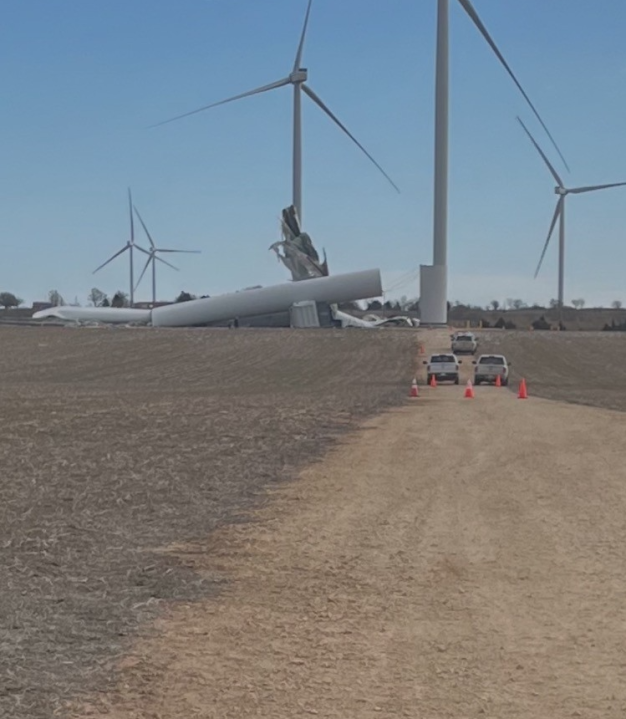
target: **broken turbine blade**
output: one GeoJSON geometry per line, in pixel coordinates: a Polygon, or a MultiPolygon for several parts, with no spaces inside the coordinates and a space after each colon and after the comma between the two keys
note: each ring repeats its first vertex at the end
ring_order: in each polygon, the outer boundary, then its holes
{"type": "Polygon", "coordinates": [[[568,171],[569,167],[560,149],[535,106],[532,102],[501,52],[477,13],[470,0],[458,0],[458,1],[491,48],[494,53],[519,90],[549,138],[568,171]]]}
{"type": "Polygon", "coordinates": [[[383,175],[396,191],[400,193],[399,188],[381,166],[338,118],[334,114],[320,98],[316,94],[312,89],[305,84],[302,84],[302,90],[320,107],[361,150],[383,175]]]}

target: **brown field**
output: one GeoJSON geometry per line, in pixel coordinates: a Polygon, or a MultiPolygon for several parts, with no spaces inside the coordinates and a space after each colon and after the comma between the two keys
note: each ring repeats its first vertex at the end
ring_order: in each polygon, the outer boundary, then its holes
{"type": "Polygon", "coordinates": [[[62,700],[81,691],[105,687],[116,659],[137,627],[156,615],[163,600],[188,601],[219,590],[219,581],[199,577],[182,562],[154,551],[174,542],[204,537],[221,523],[243,520],[246,510],[262,501],[266,487],[292,476],[301,466],[321,456],[332,441],[355,420],[399,403],[406,397],[415,354],[415,333],[396,331],[374,334],[344,332],[67,329],[63,328],[0,328],[3,363],[0,375],[0,414],[4,431],[0,434],[0,716],[28,719],[48,718],[62,700]]]}
{"type": "Polygon", "coordinates": [[[626,333],[588,332],[548,332],[485,331],[479,334],[480,343],[479,352],[491,352],[503,354],[513,363],[512,376],[519,380],[523,375],[529,383],[533,394],[549,399],[626,411],[626,333]]]}
{"type": "MultiPolygon", "coordinates": [[[[271,500],[253,513],[254,522],[225,525],[197,541],[170,546],[168,550],[205,579],[223,578],[219,593],[193,602],[166,603],[151,634],[140,637],[129,646],[114,686],[70,707],[71,719],[288,719],[309,715],[340,719],[419,719],[535,719],[539,717],[621,719],[626,715],[623,641],[618,628],[626,622],[623,548],[626,541],[626,478],[621,449],[626,431],[626,413],[536,398],[545,369],[545,391],[571,381],[571,369],[561,361],[567,337],[493,335],[491,341],[518,341],[519,363],[529,372],[530,400],[520,401],[508,390],[480,386],[474,400],[463,399],[463,386],[422,387],[420,399],[366,422],[292,482],[271,489],[271,500]]],[[[446,331],[420,332],[427,351],[444,349],[449,342],[446,331]]],[[[574,348],[583,367],[593,359],[596,346],[582,343],[574,348]]],[[[603,387],[586,399],[602,405],[608,397],[603,387]]],[[[619,358],[619,345],[610,343],[613,361],[619,358]]],[[[473,365],[463,362],[464,380],[473,365]]]]}
{"type": "MultiPolygon", "coordinates": [[[[4,362],[0,380],[0,404],[4,425],[0,441],[0,559],[3,581],[0,597],[0,716],[34,719],[52,716],[164,719],[319,716],[358,719],[401,716],[464,719],[471,717],[624,717],[623,646],[614,628],[625,623],[623,549],[626,538],[626,478],[620,450],[626,417],[609,409],[626,409],[625,337],[617,334],[482,332],[481,351],[504,352],[514,364],[515,378],[526,377],[532,399],[523,403],[505,389],[478,387],[475,401],[464,400],[462,386],[421,387],[421,398],[346,435],[357,421],[406,402],[408,383],[416,366],[414,331],[123,330],[0,328],[4,362]],[[596,405],[582,408],[536,397],[596,405]]],[[[447,348],[446,332],[420,331],[428,352],[447,348]]],[[[471,376],[471,360],[464,357],[463,380],[471,376]]]]}
{"type": "MultiPolygon", "coordinates": [[[[559,321],[559,314],[557,310],[547,308],[491,311],[461,307],[452,307],[450,313],[450,324],[456,327],[465,327],[468,323],[474,328],[478,327],[481,321],[488,321],[492,328],[499,319],[513,322],[518,330],[527,330],[533,322],[543,316],[550,323],[556,327],[559,321]]],[[[605,325],[613,323],[620,324],[626,321],[626,309],[598,308],[586,308],[579,310],[569,307],[563,307],[563,323],[568,331],[601,331],[605,325]]]]}

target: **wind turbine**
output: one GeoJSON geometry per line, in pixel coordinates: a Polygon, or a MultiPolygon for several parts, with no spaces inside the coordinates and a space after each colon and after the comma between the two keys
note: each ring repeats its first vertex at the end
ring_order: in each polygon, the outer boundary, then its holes
{"type": "Polygon", "coordinates": [[[302,130],[301,103],[302,93],[308,96],[357,146],[380,171],[398,193],[399,189],[389,176],[372,156],[320,98],[306,83],[308,76],[308,69],[301,67],[302,58],[312,4],[313,0],[309,0],[307,8],[303,27],[294,63],[289,75],[277,81],[209,105],[194,110],[159,123],[153,127],[163,125],[204,111],[225,104],[280,88],[292,84],[294,93],[293,116],[293,176],[292,180],[293,204],[296,209],[299,221],[302,222],[302,130]]]}
{"type": "Polygon", "coordinates": [[[146,263],[136,285],[136,290],[150,265],[152,265],[152,303],[156,305],[156,262],[158,261],[178,271],[178,268],[158,256],[158,253],[176,253],[199,254],[199,251],[157,248],[137,208],[133,206],[134,211],[138,218],[149,241],[151,249],[145,252],[148,256],[146,263]]]}
{"type": "MultiPolygon", "coordinates": [[[[436,61],[435,119],[434,221],[433,232],[433,266],[421,266],[420,281],[420,294],[422,321],[427,324],[445,324],[447,320],[447,228],[448,206],[448,146],[449,124],[449,0],[438,0],[436,61]]],[[[511,78],[552,142],[567,168],[567,163],[542,118],[481,20],[470,0],[457,0],[492,50],[505,70],[511,78]]]]}
{"type": "Polygon", "coordinates": [[[130,238],[120,251],[117,252],[92,273],[95,274],[119,256],[128,250],[130,265],[130,294],[129,292],[130,307],[132,308],[134,304],[134,277],[133,250],[137,249],[145,254],[149,254],[146,250],[135,244],[133,209],[132,197],[130,188],[128,188],[129,213],[130,217],[130,238]]]}
{"type": "Polygon", "coordinates": [[[626,186],[626,182],[571,188],[566,188],[562,179],[522,120],[518,117],[518,121],[541,157],[556,182],[555,192],[558,196],[556,207],[550,226],[548,235],[535,272],[535,279],[538,275],[557,222],[559,223],[559,257],[558,280],[558,300],[559,315],[561,319],[564,302],[564,270],[565,248],[565,202],[568,194],[580,194],[622,186],[626,186]]]}

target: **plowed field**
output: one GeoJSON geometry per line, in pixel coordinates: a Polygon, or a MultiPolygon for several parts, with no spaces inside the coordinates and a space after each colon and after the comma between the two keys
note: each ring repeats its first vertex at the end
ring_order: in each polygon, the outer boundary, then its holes
{"type": "Polygon", "coordinates": [[[205,537],[220,523],[245,520],[247,510],[263,501],[265,488],[293,476],[297,469],[319,457],[353,421],[405,400],[415,355],[415,333],[398,331],[380,333],[219,330],[127,330],[0,327],[1,370],[0,377],[0,716],[28,719],[48,717],[69,695],[106,686],[116,659],[140,624],[145,629],[167,599],[185,602],[218,592],[221,578],[196,575],[182,560],[153,551],[175,542],[205,537]]]}

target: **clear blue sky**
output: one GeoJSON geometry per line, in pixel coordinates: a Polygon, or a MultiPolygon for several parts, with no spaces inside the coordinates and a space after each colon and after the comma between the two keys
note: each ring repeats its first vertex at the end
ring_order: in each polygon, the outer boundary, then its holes
{"type": "MultiPolygon", "coordinates": [[[[93,285],[109,292],[127,288],[127,262],[122,258],[93,278],[91,272],[128,239],[127,185],[155,238],[161,245],[202,250],[202,255],[175,257],[181,272],[159,269],[159,296],[169,300],[181,289],[204,294],[284,281],[288,275],[266,248],[278,238],[278,214],[291,200],[291,89],[285,88],[151,130],[148,125],[287,75],[293,62],[306,1],[292,0],[5,0],[0,34],[3,110],[0,116],[0,287],[31,301],[56,288],[69,300],[82,300],[93,285]]],[[[304,58],[310,84],[394,178],[403,193],[398,196],[345,136],[309,101],[304,110],[304,220],[317,246],[327,248],[332,273],[380,266],[388,289],[407,273],[432,260],[432,205],[435,0],[315,0],[304,58]]],[[[539,281],[532,278],[554,206],[553,182],[514,120],[521,113],[556,163],[554,153],[510,81],[461,8],[452,0],[450,251],[451,298],[483,303],[508,297],[545,301],[556,295],[556,243],[551,247],[539,281]]],[[[571,165],[570,185],[626,181],[626,3],[622,0],[475,0],[476,8],[553,131],[571,165]]],[[[591,304],[626,298],[626,189],[569,198],[566,300],[582,296],[591,304]]],[[[416,296],[417,279],[392,292],[416,296]]],[[[149,299],[148,281],[138,295],[149,299]]]]}

